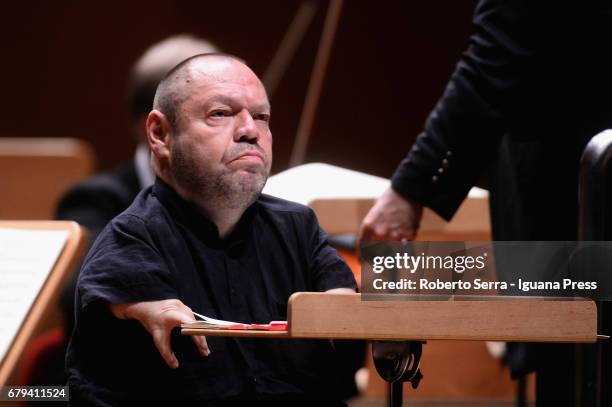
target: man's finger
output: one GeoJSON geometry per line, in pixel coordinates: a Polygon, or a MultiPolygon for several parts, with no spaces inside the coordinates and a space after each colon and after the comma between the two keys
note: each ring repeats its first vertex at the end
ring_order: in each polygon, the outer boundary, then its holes
{"type": "Polygon", "coordinates": [[[211,352],[209,347],[208,346],[206,339],[204,336],[192,336],[193,341],[195,342],[196,346],[201,354],[204,356],[209,356],[211,352]]]}
{"type": "Polygon", "coordinates": [[[154,343],[160,353],[160,354],[168,366],[173,369],[177,368],[179,365],[178,361],[171,348],[170,343],[170,332],[160,329],[153,332],[153,337],[154,343]]]}
{"type": "Polygon", "coordinates": [[[389,224],[385,222],[378,222],[374,227],[373,233],[370,240],[376,240],[376,241],[393,239],[393,233],[395,233],[395,230],[390,229],[389,224]]]}

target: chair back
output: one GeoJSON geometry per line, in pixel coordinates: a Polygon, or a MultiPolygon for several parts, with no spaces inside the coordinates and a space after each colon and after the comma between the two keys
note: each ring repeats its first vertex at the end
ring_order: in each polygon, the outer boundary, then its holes
{"type": "Polygon", "coordinates": [[[54,211],[58,200],[63,192],[77,181],[92,173],[94,166],[94,154],[90,145],[85,141],[69,138],[0,138],[0,220],[32,220],[53,219],[54,211]]]}

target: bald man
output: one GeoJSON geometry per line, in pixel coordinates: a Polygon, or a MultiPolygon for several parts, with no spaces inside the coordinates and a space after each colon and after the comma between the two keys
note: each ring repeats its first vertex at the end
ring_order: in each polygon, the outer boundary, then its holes
{"type": "Polygon", "coordinates": [[[264,87],[255,74],[239,60],[228,55],[208,54],[190,58],[175,67],[158,86],[153,109],[145,122],[157,180],[153,186],[140,193],[131,206],[104,229],[85,260],[77,288],[76,325],[67,356],[71,400],[78,404],[126,405],[144,401],[207,405],[286,405],[341,404],[335,393],[334,351],[327,341],[255,340],[215,337],[181,337],[174,329],[184,322],[194,321],[193,311],[210,317],[246,323],[262,323],[285,319],[288,296],[297,291],[325,291],[354,292],[356,285],[352,273],[329,244],[311,209],[260,193],[270,172],[272,157],[272,135],[269,127],[270,106],[264,87]]]}
{"type": "MultiPolygon", "coordinates": [[[[169,37],[151,46],[145,51],[131,68],[127,90],[132,136],[138,145],[132,159],[120,165],[112,171],[96,174],[71,187],[61,198],[56,209],[55,218],[62,220],[73,220],[88,229],[88,246],[92,243],[109,221],[127,208],[141,190],[153,184],[155,176],[150,166],[150,153],[146,139],[145,126],[147,115],[152,109],[155,92],[159,83],[172,68],[185,59],[194,55],[220,51],[215,45],[206,40],[185,34],[169,37]]],[[[74,312],[74,295],[79,266],[71,276],[62,293],[61,304],[64,317],[65,337],[69,338],[73,328],[74,312]]]]}

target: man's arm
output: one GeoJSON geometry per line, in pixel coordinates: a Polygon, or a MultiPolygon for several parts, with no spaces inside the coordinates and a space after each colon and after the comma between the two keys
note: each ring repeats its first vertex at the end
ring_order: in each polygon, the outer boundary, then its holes
{"type": "MultiPolygon", "coordinates": [[[[87,253],[97,237],[110,220],[127,208],[133,200],[139,189],[138,181],[133,166],[128,165],[112,173],[97,174],[74,186],[64,193],[57,206],[54,217],[58,220],[73,220],[87,229],[87,244],[83,253],[87,253]]],[[[80,261],[73,269],[68,280],[63,287],[60,299],[60,303],[64,318],[66,336],[69,337],[72,331],[74,323],[74,313],[75,291],[81,265],[80,261]]]]}
{"type": "MultiPolygon", "coordinates": [[[[167,299],[169,300],[152,301],[124,304],[110,304],[109,307],[113,315],[120,319],[131,319],[136,320],[141,323],[146,330],[151,334],[155,345],[166,363],[169,367],[174,369],[179,366],[178,360],[171,348],[170,339],[171,331],[182,323],[194,322],[195,320],[191,309],[177,299],[167,299]]],[[[192,338],[202,356],[209,356],[211,353],[204,336],[193,335],[192,338]]]]}
{"type": "Polygon", "coordinates": [[[521,85],[532,63],[538,40],[538,3],[521,0],[483,0],[477,6],[474,18],[475,32],[470,39],[470,46],[457,65],[442,97],[426,121],[425,127],[406,157],[399,165],[391,180],[391,187],[376,203],[365,218],[361,236],[362,240],[414,238],[418,227],[421,214],[421,205],[427,206],[447,220],[451,218],[471,188],[495,158],[501,139],[507,128],[509,119],[521,108],[521,85]]]}
{"type": "MultiPolygon", "coordinates": [[[[79,278],[77,293],[77,327],[91,326],[93,315],[86,310],[94,303],[109,304],[108,309],[118,319],[130,319],[138,321],[152,336],[154,344],[164,360],[172,368],[178,367],[178,363],[170,344],[171,331],[182,323],[195,321],[191,309],[180,301],[174,285],[174,277],[156,246],[156,239],[150,234],[150,230],[141,218],[126,213],[114,219],[95,243],[87,257],[79,278]]],[[[200,353],[206,356],[210,353],[205,338],[193,336],[193,339],[200,353]]],[[[151,346],[148,342],[142,346],[151,346]]]]}

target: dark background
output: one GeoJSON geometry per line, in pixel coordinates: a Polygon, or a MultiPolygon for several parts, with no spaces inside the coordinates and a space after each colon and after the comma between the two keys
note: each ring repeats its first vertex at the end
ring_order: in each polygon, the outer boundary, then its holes
{"type": "MultiPolygon", "coordinates": [[[[173,34],[189,33],[211,40],[223,50],[243,58],[262,77],[301,2],[297,0],[221,1],[80,1],[56,0],[35,2],[4,2],[0,27],[2,42],[0,136],[25,137],[75,137],[87,140],[95,147],[99,169],[109,169],[132,156],[134,144],[131,136],[125,98],[127,73],[131,65],[149,45],[173,34]]],[[[306,162],[321,161],[387,177],[404,156],[444,88],[457,60],[468,43],[475,0],[384,1],[348,0],[344,5],[307,155],[306,162]]],[[[315,0],[317,13],[295,56],[271,98],[275,161],[273,171],[278,172],[287,167],[329,1],[315,0]]]]}

